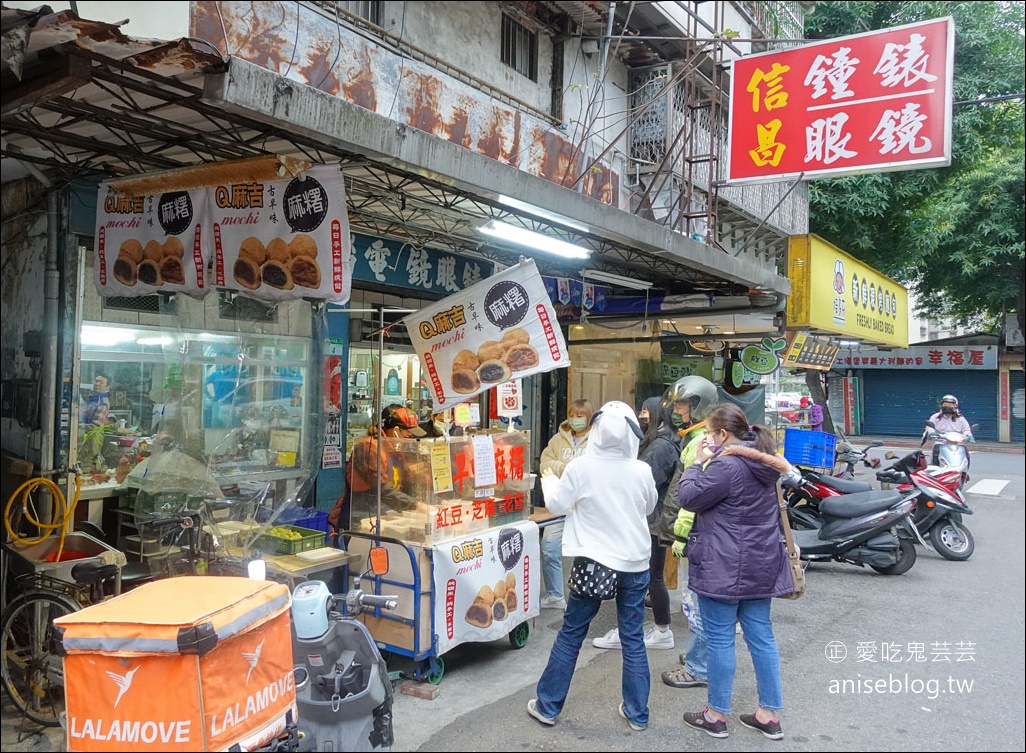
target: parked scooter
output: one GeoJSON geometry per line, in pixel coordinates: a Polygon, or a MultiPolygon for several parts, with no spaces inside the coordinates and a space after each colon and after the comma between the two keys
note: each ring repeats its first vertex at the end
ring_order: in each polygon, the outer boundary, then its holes
{"type": "Polygon", "coordinates": [[[860,463],[873,469],[880,465],[879,458],[869,455],[869,450],[884,444],[879,440],[874,440],[862,450],[842,439],[837,452],[835,465],[836,471],[833,475],[818,472],[799,466],[795,468],[802,476],[800,483],[784,487],[784,495],[787,502],[791,527],[798,530],[810,530],[819,528],[822,523],[819,510],[819,502],[827,497],[874,490],[870,483],[854,480],[854,469],[860,463]]]}
{"type": "Polygon", "coordinates": [[[863,449],[859,449],[842,438],[837,448],[834,477],[846,480],[853,480],[855,476],[854,470],[860,463],[868,468],[878,468],[881,463],[880,458],[869,455],[869,450],[883,445],[882,440],[874,440],[863,449]]]}
{"type": "Polygon", "coordinates": [[[372,572],[378,577],[388,572],[388,554],[386,548],[378,547],[370,550],[371,569],[354,579],[353,588],[344,595],[333,595],[323,581],[306,581],[295,588],[293,595],[293,656],[301,751],[388,751],[393,743],[392,709],[393,691],[386,665],[371,634],[356,616],[364,610],[396,609],[398,597],[363,593],[359,580],[372,572]]]}
{"type": "MultiPolygon", "coordinates": [[[[822,525],[816,530],[798,530],[794,532],[794,539],[800,550],[800,559],[808,561],[838,561],[869,567],[883,574],[896,575],[905,573],[915,564],[916,550],[910,538],[908,519],[914,507],[916,493],[903,495],[895,491],[865,491],[828,497],[820,500],[819,511],[822,525]]],[[[796,470],[782,477],[781,483],[786,487],[801,483],[801,475],[796,470]]]]}
{"type": "MultiPolygon", "coordinates": [[[[915,471],[927,468],[927,462],[925,452],[921,449],[916,449],[900,458],[892,451],[886,453],[884,458],[895,461],[889,466],[876,472],[876,478],[881,484],[882,489],[898,488],[900,490],[907,490],[912,488],[911,475],[915,471]]],[[[956,474],[960,478],[960,474],[956,474]]]]}
{"type": "Polygon", "coordinates": [[[823,522],[820,511],[820,504],[823,499],[855,493],[873,491],[873,487],[867,482],[841,479],[800,467],[794,467],[800,475],[792,484],[784,486],[784,497],[787,504],[787,511],[791,527],[797,530],[814,530],[820,528],[823,522]]]}
{"type": "Polygon", "coordinates": [[[946,559],[958,561],[968,560],[974,550],[974,538],[962,521],[962,516],[973,512],[962,493],[963,473],[957,468],[925,465],[924,451],[917,449],[876,474],[882,486],[894,484],[900,493],[917,492],[915,509],[911,518],[917,538],[923,545],[933,549],[946,559]]]}

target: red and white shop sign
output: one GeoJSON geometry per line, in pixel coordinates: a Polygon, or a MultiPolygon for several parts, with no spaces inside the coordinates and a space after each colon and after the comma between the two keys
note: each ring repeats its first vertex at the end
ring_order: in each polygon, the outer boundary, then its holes
{"type": "Polygon", "coordinates": [[[756,54],[733,61],[728,154],[728,181],[750,183],[799,176],[810,178],[950,165],[954,22],[950,17],[812,43],[794,49],[756,54]]]}

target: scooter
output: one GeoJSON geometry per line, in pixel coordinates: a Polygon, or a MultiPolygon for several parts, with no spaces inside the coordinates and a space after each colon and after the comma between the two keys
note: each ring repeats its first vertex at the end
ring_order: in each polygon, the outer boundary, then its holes
{"type": "MultiPolygon", "coordinates": [[[[914,507],[916,493],[903,495],[895,491],[866,491],[823,498],[820,502],[819,509],[822,525],[816,530],[798,530],[794,532],[794,539],[800,550],[800,559],[807,561],[837,561],[869,567],[882,574],[895,575],[906,573],[916,562],[916,550],[910,536],[908,519],[914,507]]],[[[793,471],[780,480],[785,487],[801,482],[800,473],[793,471]]]]}
{"type": "Polygon", "coordinates": [[[917,491],[916,505],[911,518],[918,542],[936,551],[944,558],[957,561],[967,560],[974,552],[974,540],[972,534],[962,523],[962,516],[974,512],[968,505],[962,490],[963,474],[959,469],[925,465],[924,451],[917,449],[876,474],[882,486],[894,485],[901,494],[913,490],[917,491]]]}
{"type": "Polygon", "coordinates": [[[869,455],[869,449],[883,445],[882,441],[876,439],[863,449],[859,449],[842,439],[837,453],[835,465],[838,469],[833,475],[816,472],[804,467],[796,466],[802,477],[801,482],[789,487],[785,487],[784,495],[788,505],[788,513],[792,529],[809,530],[819,528],[822,524],[819,511],[819,502],[827,497],[873,490],[869,482],[854,481],[854,469],[860,462],[871,469],[880,466],[880,459],[869,455]]]}
{"type": "Polygon", "coordinates": [[[356,616],[364,611],[396,608],[398,597],[364,593],[360,587],[360,580],[371,572],[378,577],[388,572],[388,553],[384,547],[370,549],[370,569],[354,578],[353,588],[344,595],[333,595],[323,581],[305,581],[294,588],[292,608],[294,673],[299,720],[299,751],[390,751],[394,740],[392,721],[393,690],[386,665],[371,634],[356,616]]]}
{"type": "Polygon", "coordinates": [[[869,450],[884,444],[881,440],[874,440],[863,449],[859,449],[842,438],[837,450],[834,477],[846,480],[853,480],[855,476],[855,467],[860,463],[869,468],[878,468],[881,463],[880,458],[869,455],[869,450]]]}
{"type": "MultiPolygon", "coordinates": [[[[968,472],[970,461],[967,444],[969,440],[959,432],[937,432],[934,422],[927,420],[921,445],[933,439],[933,456],[936,460],[935,464],[941,467],[956,470],[961,474],[961,486],[967,485],[969,478],[968,472]]],[[[970,427],[971,432],[975,432],[980,427],[977,423],[970,427]]]]}
{"type": "Polygon", "coordinates": [[[918,493],[915,508],[911,519],[918,539],[925,547],[927,535],[934,550],[944,558],[955,561],[965,561],[972,555],[975,545],[971,532],[962,524],[962,516],[973,513],[966,500],[959,485],[951,485],[940,478],[945,472],[935,475],[933,466],[915,471],[909,476],[918,493]]]}
{"type": "Polygon", "coordinates": [[[847,480],[819,473],[800,467],[794,467],[801,477],[795,479],[793,485],[786,485],[784,489],[784,497],[787,504],[787,511],[791,528],[798,530],[814,530],[820,528],[823,522],[820,511],[820,504],[823,499],[855,493],[873,491],[873,487],[867,482],[847,480]]]}

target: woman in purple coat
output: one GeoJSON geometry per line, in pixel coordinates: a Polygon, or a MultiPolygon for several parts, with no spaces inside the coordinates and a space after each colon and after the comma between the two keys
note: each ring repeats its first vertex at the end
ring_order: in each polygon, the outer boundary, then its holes
{"type": "Polygon", "coordinates": [[[758,707],[754,714],[741,714],[740,722],[774,740],[783,738],[778,712],[783,708],[779,655],[770,620],[771,598],[792,592],[793,585],[782,535],[775,485],[781,474],[789,469],[789,463],[777,454],[772,432],[764,426],[750,426],[740,407],[724,402],[707,416],[707,433],[695,462],[681,477],[679,491],[682,508],[698,514],[688,538],[689,586],[698,596],[708,641],[708,705],[704,711],[684,714],[684,723],[717,738],[728,737],[726,718],[730,711],[735,665],[735,622],[739,621],[752,658],[758,689],[758,707]]]}

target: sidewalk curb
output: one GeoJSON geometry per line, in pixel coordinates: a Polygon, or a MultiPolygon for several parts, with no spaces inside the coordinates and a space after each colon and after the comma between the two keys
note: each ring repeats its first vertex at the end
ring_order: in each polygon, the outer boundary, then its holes
{"type": "MultiPolygon", "coordinates": [[[[919,441],[911,438],[897,438],[896,437],[866,436],[847,436],[847,441],[860,449],[873,441],[882,441],[884,446],[891,447],[916,449],[922,446],[919,441]]],[[[1012,443],[976,442],[968,445],[970,453],[975,452],[984,452],[1020,455],[1026,454],[1024,446],[1012,443]]],[[[928,442],[926,447],[930,446],[928,442]]]]}

